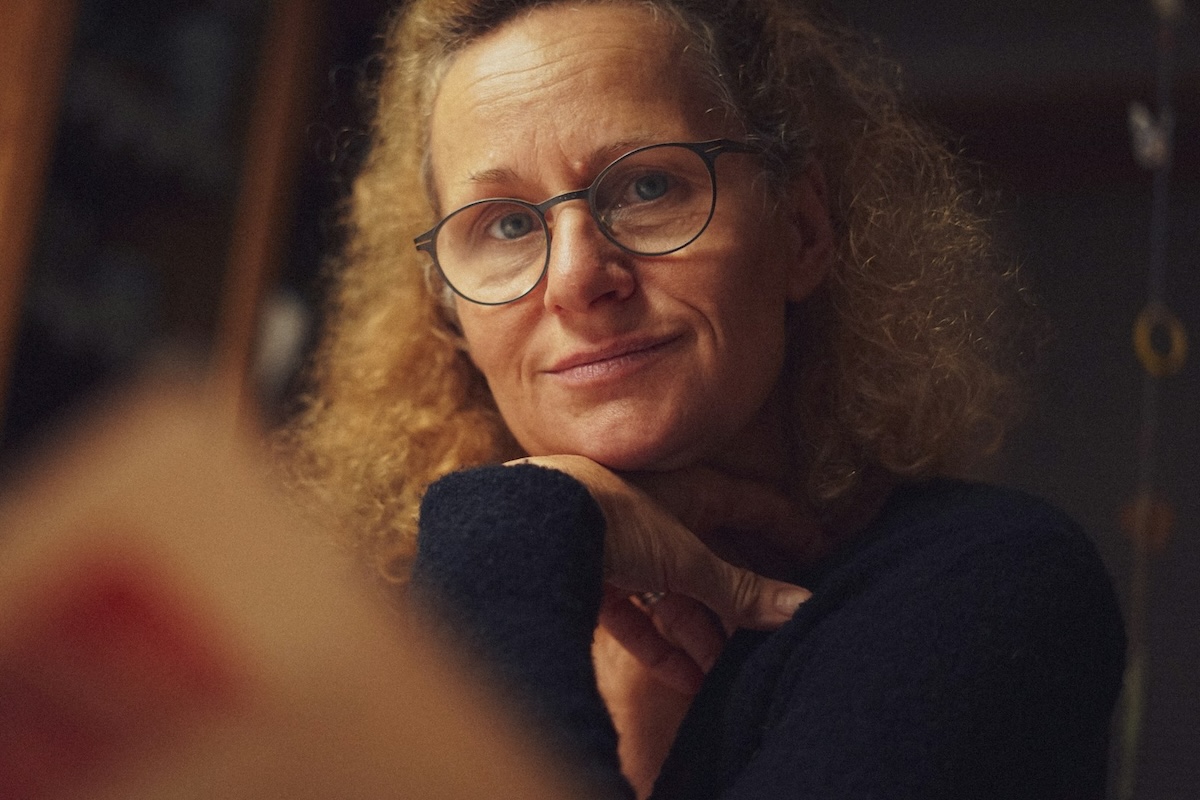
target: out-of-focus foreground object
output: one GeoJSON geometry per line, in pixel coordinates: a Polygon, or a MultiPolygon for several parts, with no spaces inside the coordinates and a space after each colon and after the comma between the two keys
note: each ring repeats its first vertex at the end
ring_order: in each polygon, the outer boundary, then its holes
{"type": "Polygon", "coordinates": [[[250,436],[232,434],[223,415],[207,410],[203,391],[179,386],[144,390],[61,441],[0,494],[0,798],[378,798],[541,798],[579,796],[478,690],[457,679],[451,659],[357,584],[348,563],[323,537],[295,516],[276,490],[250,436]]]}

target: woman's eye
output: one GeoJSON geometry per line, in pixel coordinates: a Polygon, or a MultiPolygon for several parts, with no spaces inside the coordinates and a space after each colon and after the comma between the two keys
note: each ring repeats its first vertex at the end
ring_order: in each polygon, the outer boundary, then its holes
{"type": "Polygon", "coordinates": [[[498,218],[488,226],[488,232],[491,237],[508,240],[514,240],[529,234],[535,227],[534,221],[529,213],[508,213],[498,218]]]}
{"type": "Polygon", "coordinates": [[[667,174],[662,172],[644,175],[631,182],[630,189],[633,196],[628,199],[643,202],[660,199],[668,192],[671,182],[667,174]]]}

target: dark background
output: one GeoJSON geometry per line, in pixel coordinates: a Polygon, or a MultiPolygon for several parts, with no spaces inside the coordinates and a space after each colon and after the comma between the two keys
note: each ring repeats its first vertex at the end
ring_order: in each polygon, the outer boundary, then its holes
{"type": "MultiPolygon", "coordinates": [[[[1143,422],[1144,374],[1131,346],[1131,324],[1146,302],[1151,246],[1152,174],[1134,161],[1126,119],[1129,102],[1138,100],[1155,110],[1159,28],[1150,4],[1108,1],[1043,3],[1006,1],[984,6],[949,2],[890,4],[873,0],[843,0],[839,4],[863,27],[873,31],[905,67],[916,101],[950,130],[966,154],[991,166],[993,179],[1006,196],[1008,212],[1003,221],[1026,273],[1058,333],[1038,376],[1038,406],[999,459],[985,469],[986,476],[1048,497],[1086,525],[1112,571],[1128,613],[1133,566],[1131,542],[1119,520],[1139,484],[1138,434],[1143,422]]],[[[1151,554],[1146,627],[1148,674],[1135,796],[1143,799],[1200,797],[1200,367],[1194,350],[1200,345],[1200,32],[1192,13],[1174,36],[1176,136],[1175,162],[1170,175],[1165,300],[1192,335],[1193,353],[1181,373],[1158,382],[1158,432],[1154,447],[1156,487],[1175,515],[1166,545],[1151,554]]],[[[1124,721],[1119,716],[1114,729],[1119,742],[1124,721]]],[[[1122,770],[1114,753],[1114,785],[1122,770]]]]}
{"type": "MultiPolygon", "coordinates": [[[[1147,300],[1153,175],[1133,158],[1126,115],[1132,100],[1156,110],[1156,68],[1163,41],[1150,3],[1091,0],[896,3],[883,0],[837,0],[834,6],[899,62],[914,103],[941,127],[950,142],[977,163],[1001,196],[1001,229],[1058,333],[1036,377],[1038,405],[1003,453],[981,468],[982,477],[1034,491],[1066,509],[1090,530],[1129,608],[1133,547],[1119,520],[1137,490],[1145,378],[1131,345],[1131,324],[1147,300]]],[[[97,385],[126,373],[165,342],[203,353],[212,336],[266,0],[85,0],[81,12],[7,404],[2,444],[7,452],[19,451],[61,408],[97,385]]],[[[1135,796],[1147,800],[1200,797],[1200,557],[1200,357],[1200,25],[1192,8],[1174,34],[1175,163],[1170,173],[1165,298],[1192,337],[1193,354],[1179,374],[1154,383],[1158,405],[1154,484],[1174,516],[1169,537],[1151,553],[1146,636],[1149,664],[1135,796]]],[[[382,1],[348,0],[324,3],[321,50],[293,205],[288,253],[269,307],[272,334],[264,346],[261,389],[270,409],[280,408],[296,361],[284,345],[311,340],[322,256],[336,243],[332,208],[364,146],[357,83],[369,72],[382,1]]],[[[1121,759],[1114,746],[1114,792],[1121,759]]]]}

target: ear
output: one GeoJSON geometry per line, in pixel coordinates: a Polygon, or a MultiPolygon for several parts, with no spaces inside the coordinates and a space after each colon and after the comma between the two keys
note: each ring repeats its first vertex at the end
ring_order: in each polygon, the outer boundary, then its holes
{"type": "Polygon", "coordinates": [[[814,161],[789,186],[788,195],[784,202],[784,213],[788,215],[786,220],[795,237],[794,257],[791,261],[787,279],[788,301],[799,302],[807,298],[825,278],[833,261],[835,249],[824,174],[819,164],[814,161]]]}

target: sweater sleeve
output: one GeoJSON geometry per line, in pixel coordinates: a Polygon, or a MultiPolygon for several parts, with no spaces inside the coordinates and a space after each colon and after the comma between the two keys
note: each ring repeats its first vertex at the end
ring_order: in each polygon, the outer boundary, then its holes
{"type": "Polygon", "coordinates": [[[412,577],[415,596],[431,611],[436,625],[448,633],[493,681],[500,695],[531,723],[537,734],[568,761],[598,797],[632,797],[632,792],[620,773],[614,728],[597,689],[591,647],[601,601],[605,521],[601,510],[585,488],[565,473],[530,465],[483,467],[449,475],[430,486],[421,506],[417,557],[412,577]]]}

